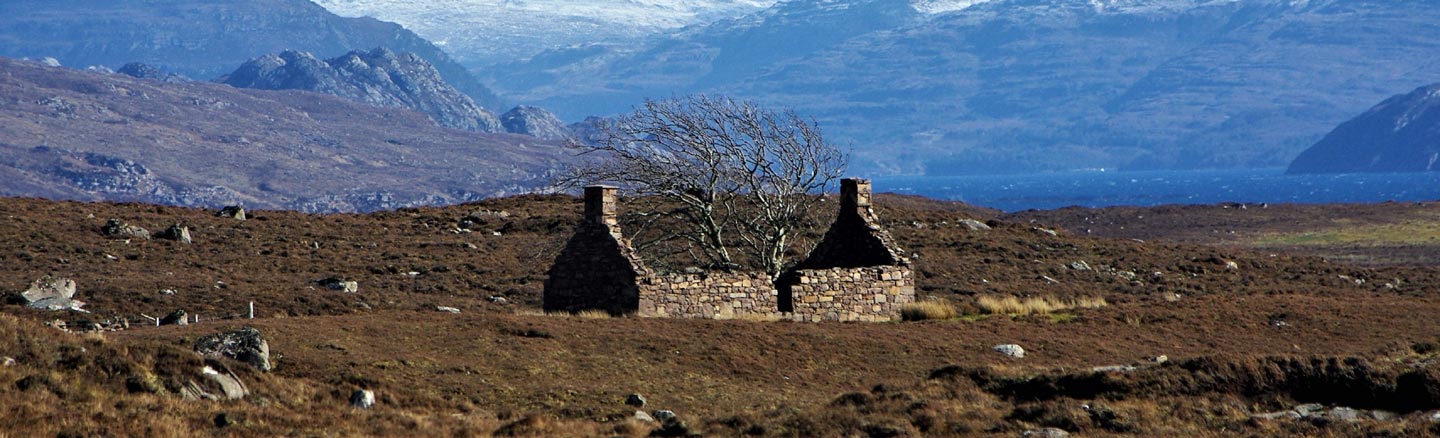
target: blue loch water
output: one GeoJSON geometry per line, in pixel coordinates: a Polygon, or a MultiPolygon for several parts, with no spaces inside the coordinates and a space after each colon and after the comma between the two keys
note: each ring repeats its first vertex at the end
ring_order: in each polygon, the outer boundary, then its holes
{"type": "Polygon", "coordinates": [[[1284,175],[1284,168],[1219,170],[1118,172],[1114,171],[1080,171],[1009,175],[955,176],[898,176],[873,178],[875,191],[920,195],[938,199],[955,200],[1011,212],[1032,209],[1051,209],[1072,206],[1098,207],[1123,205],[1142,206],[1173,204],[1211,204],[1227,202],[1258,203],[1363,203],[1393,201],[1440,201],[1440,172],[1413,173],[1309,175],[1284,175]]]}

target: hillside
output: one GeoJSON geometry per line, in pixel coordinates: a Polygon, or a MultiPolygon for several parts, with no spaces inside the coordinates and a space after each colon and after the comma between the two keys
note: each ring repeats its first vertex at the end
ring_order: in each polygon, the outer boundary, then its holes
{"type": "Polygon", "coordinates": [[[212,211],[148,205],[0,199],[0,291],[14,294],[45,273],[72,278],[92,314],[52,313],[6,304],[0,317],[0,355],[16,359],[0,371],[1,399],[13,409],[0,426],[16,434],[278,434],[536,436],[716,436],[1017,436],[1049,426],[1079,436],[1438,436],[1432,417],[1439,408],[1435,321],[1413,316],[1440,311],[1440,278],[1431,267],[1365,268],[1307,257],[1199,245],[1093,238],[1016,219],[993,220],[995,212],[958,204],[883,195],[876,198],[881,219],[914,258],[920,295],[952,302],[964,316],[952,320],[898,323],[805,323],[548,316],[535,311],[545,270],[579,217],[580,200],[564,196],[528,196],[369,214],[314,215],[282,211],[253,211],[246,222],[213,216],[212,211]],[[204,360],[188,350],[198,337],[242,326],[256,326],[269,341],[275,370],[265,374],[234,360],[204,360]],[[183,401],[172,392],[206,365],[235,373],[251,394],[237,401],[183,401]],[[979,297],[1103,297],[1106,305],[1027,316],[986,314],[979,297]],[[98,229],[109,217],[154,230],[176,222],[191,227],[194,243],[106,238],[98,229]],[[39,321],[105,320],[119,316],[134,321],[128,331],[68,335],[39,321]],[[685,424],[672,427],[632,420],[636,408],[622,404],[632,391],[649,399],[644,410],[673,410],[685,424]],[[137,314],[162,315],[176,308],[202,318],[189,326],[146,326],[137,314]],[[376,391],[372,410],[349,409],[346,398],[357,387],[376,391]],[[358,282],[355,293],[327,289],[318,281],[331,277],[358,282]],[[1006,342],[1024,346],[1024,359],[1008,358],[990,349],[1006,342]],[[961,226],[965,218],[990,219],[990,231],[961,226]],[[257,319],[225,319],[243,313],[254,301],[257,319]],[[437,312],[435,306],[456,307],[460,314],[437,312]]]}
{"type": "Polygon", "coordinates": [[[493,113],[479,106],[468,96],[461,93],[443,80],[433,66],[414,53],[395,53],[383,47],[368,51],[353,51],[331,59],[321,60],[309,53],[289,50],[276,54],[269,54],[246,62],[233,72],[221,77],[216,81],[240,88],[279,90],[301,90],[333,95],[374,105],[413,109],[426,114],[439,125],[456,129],[481,132],[504,132],[504,128],[493,113]]]}
{"type": "Polygon", "coordinates": [[[1360,115],[1338,126],[1320,141],[1300,154],[1287,169],[1287,174],[1378,172],[1419,172],[1440,171],[1440,115],[1440,84],[1433,84],[1388,99],[1360,115]]]}
{"type": "Polygon", "coordinates": [[[853,144],[866,172],[949,174],[1096,168],[1151,169],[1282,166],[1339,123],[1399,90],[1440,81],[1432,62],[1440,52],[1439,12],[1424,1],[1319,0],[1300,2],[1284,0],[1233,1],[1149,0],[1086,3],[1066,0],[994,0],[965,7],[912,8],[900,1],[782,2],[762,12],[680,31],[640,47],[589,45],[554,50],[525,61],[484,72],[500,94],[550,109],[566,120],[625,111],[641,98],[698,92],[721,93],[792,108],[816,118],[832,138],[853,144]]]}
{"type": "Polygon", "coordinates": [[[571,158],[559,145],[530,137],[470,133],[437,127],[425,115],[407,110],[377,107],[311,92],[244,90],[220,84],[197,82],[170,84],[126,76],[48,67],[35,63],[0,59],[0,95],[6,96],[0,110],[0,195],[89,200],[130,200],[177,205],[212,206],[243,204],[252,208],[282,208],[306,211],[369,211],[421,204],[451,203],[530,191],[549,184],[549,175],[571,158]]]}
{"type": "Polygon", "coordinates": [[[84,0],[8,0],[0,3],[0,57],[33,58],[53,57],[70,67],[103,66],[114,69],[131,62],[140,62],[200,80],[209,80],[230,72],[249,59],[286,50],[306,51],[322,57],[335,57],[351,51],[383,47],[398,52],[416,53],[433,65],[447,81],[482,105],[496,110],[505,105],[441,49],[397,24],[368,18],[347,18],[336,15],[307,0],[261,0],[234,2],[216,2],[201,0],[155,0],[131,1],[84,0]]]}

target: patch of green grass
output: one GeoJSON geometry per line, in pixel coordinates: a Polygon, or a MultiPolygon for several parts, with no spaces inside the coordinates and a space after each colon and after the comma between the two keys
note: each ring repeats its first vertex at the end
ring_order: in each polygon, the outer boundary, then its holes
{"type": "Polygon", "coordinates": [[[1269,233],[1258,236],[1251,243],[1257,246],[1317,246],[1340,245],[1417,245],[1426,244],[1433,245],[1440,244],[1440,222],[1424,221],[1406,221],[1401,223],[1365,225],[1350,227],[1334,228],[1292,233],[1269,233]]]}

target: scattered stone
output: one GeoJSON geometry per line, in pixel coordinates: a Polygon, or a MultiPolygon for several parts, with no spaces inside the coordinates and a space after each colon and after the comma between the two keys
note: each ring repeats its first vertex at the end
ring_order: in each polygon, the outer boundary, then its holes
{"type": "Polygon", "coordinates": [[[1051,277],[1043,275],[1042,275],[1038,278],[1050,284],[1059,284],[1059,281],[1051,277]]]}
{"type": "Polygon", "coordinates": [[[637,410],[635,413],[634,418],[639,421],[644,422],[656,422],[655,418],[649,414],[643,411],[637,410]]]}
{"type": "Polygon", "coordinates": [[[1023,358],[1025,355],[1025,351],[1021,346],[1014,344],[1003,344],[994,346],[993,350],[1005,355],[1016,358],[1023,358]]]}
{"type": "Polygon", "coordinates": [[[48,67],[61,67],[62,65],[60,61],[53,57],[42,57],[39,63],[48,67]]]}
{"type": "Polygon", "coordinates": [[[653,412],[653,418],[659,421],[664,422],[668,422],[677,420],[678,416],[672,411],[668,410],[657,410],[653,412]]]}
{"type": "Polygon", "coordinates": [[[1294,411],[1278,411],[1276,412],[1262,413],[1253,415],[1252,417],[1257,419],[1266,420],[1293,419],[1297,419],[1302,416],[1294,411]]]}
{"type": "Polygon", "coordinates": [[[1340,421],[1353,422],[1361,420],[1361,412],[1355,409],[1347,407],[1335,407],[1328,411],[1326,416],[1332,419],[1340,421]]]}
{"type": "Polygon", "coordinates": [[[247,218],[246,212],[243,206],[226,206],[219,211],[216,215],[218,217],[226,217],[238,220],[246,220],[247,218]]]}
{"type": "Polygon", "coordinates": [[[13,357],[6,357],[0,358],[0,366],[11,367],[16,365],[16,361],[13,357]]]}
{"type": "Polygon", "coordinates": [[[1121,373],[1135,371],[1137,367],[1130,365],[1113,365],[1109,366],[1099,366],[1091,368],[1093,373],[1104,373],[1117,372],[1121,373]]]}
{"type": "Polygon", "coordinates": [[[194,347],[195,351],[203,355],[212,357],[223,356],[244,362],[262,371],[271,371],[271,367],[268,343],[261,335],[259,331],[252,327],[246,327],[236,331],[219,333],[205,336],[197,340],[194,347]]]}
{"type": "Polygon", "coordinates": [[[1066,431],[1062,429],[1050,427],[1040,429],[1028,430],[1022,433],[1020,437],[1027,438],[1067,438],[1071,435],[1066,431]]]}
{"type": "Polygon", "coordinates": [[[373,391],[362,389],[358,389],[351,394],[350,401],[351,406],[360,409],[368,409],[374,406],[375,402],[375,397],[373,391]]]}
{"type": "Polygon", "coordinates": [[[647,401],[641,394],[637,393],[633,393],[628,395],[625,401],[625,404],[636,407],[643,407],[646,405],[647,401]]]}
{"type": "Polygon", "coordinates": [[[128,224],[121,220],[112,218],[107,221],[101,228],[102,234],[109,237],[120,238],[138,238],[147,240],[150,239],[150,233],[146,229],[128,224]]]}
{"type": "Polygon", "coordinates": [[[489,296],[488,299],[490,302],[503,305],[509,303],[508,299],[504,297],[498,296],[489,296]]]}
{"type": "Polygon", "coordinates": [[[1164,355],[1155,356],[1147,359],[1151,363],[1158,365],[1168,362],[1168,356],[1164,355]]]}
{"type": "Polygon", "coordinates": [[[358,292],[358,282],[354,281],[348,281],[333,277],[329,277],[318,281],[317,283],[321,286],[331,290],[342,291],[346,293],[354,293],[358,292]]]}
{"type": "Polygon", "coordinates": [[[1135,281],[1137,278],[1137,274],[1132,271],[1119,271],[1115,273],[1119,277],[1128,281],[1135,281]]]}
{"type": "Polygon", "coordinates": [[[187,313],[182,309],[178,309],[159,319],[159,325],[188,325],[189,323],[187,313]]]}
{"type": "Polygon", "coordinates": [[[162,289],[164,290],[159,291],[160,294],[165,295],[176,295],[177,291],[173,289],[162,289]]]}
{"type": "Polygon", "coordinates": [[[987,231],[993,229],[985,223],[972,219],[961,219],[959,222],[960,225],[972,231],[987,231]]]}
{"type": "Polygon", "coordinates": [[[186,244],[192,243],[191,236],[188,227],[178,224],[174,224],[156,234],[156,237],[162,239],[174,240],[186,244]]]}
{"type": "Polygon", "coordinates": [[[1239,264],[1234,261],[1226,261],[1225,264],[1225,269],[1228,270],[1238,270],[1239,268],[1239,264]]]}
{"type": "Polygon", "coordinates": [[[20,294],[28,307],[53,311],[68,310],[89,313],[81,308],[85,303],[73,298],[76,290],[76,285],[74,281],[63,277],[56,277],[47,275],[33,282],[30,288],[20,294]]]}
{"type": "Polygon", "coordinates": [[[445,312],[455,314],[461,313],[461,310],[457,308],[445,306],[436,306],[437,311],[445,312]]]}
{"type": "Polygon", "coordinates": [[[1084,261],[1077,261],[1070,263],[1069,267],[1074,270],[1081,271],[1087,271],[1092,270],[1091,266],[1086,262],[1084,261]]]}
{"type": "Polygon", "coordinates": [[[1032,227],[1032,230],[1040,233],[1048,235],[1053,237],[1058,236],[1058,232],[1052,229],[1043,228],[1039,227],[1032,227]]]}

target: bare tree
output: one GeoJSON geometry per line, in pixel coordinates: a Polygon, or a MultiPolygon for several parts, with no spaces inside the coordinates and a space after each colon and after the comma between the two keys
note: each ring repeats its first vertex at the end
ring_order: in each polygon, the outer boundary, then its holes
{"type": "Polygon", "coordinates": [[[658,246],[689,253],[695,261],[713,267],[730,269],[740,265],[736,251],[744,251],[747,260],[774,277],[787,267],[787,250],[793,245],[796,230],[821,199],[811,195],[828,187],[842,174],[848,157],[824,139],[816,125],[791,111],[775,112],[752,103],[721,97],[689,96],[667,100],[647,100],[632,113],[600,123],[594,143],[582,147],[598,157],[572,168],[562,182],[571,185],[602,183],[616,184],[629,194],[657,196],[680,208],[654,209],[641,213],[637,231],[650,236],[636,246],[658,246]],[[679,218],[683,226],[675,227],[667,218],[679,218]]]}

